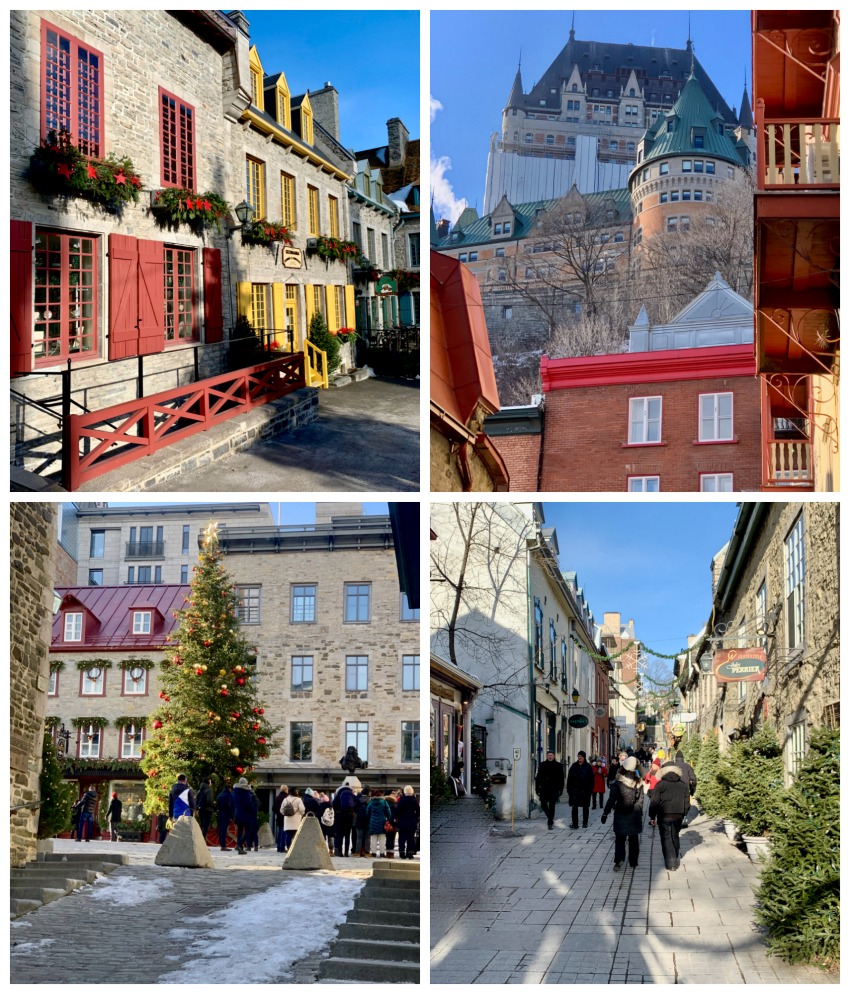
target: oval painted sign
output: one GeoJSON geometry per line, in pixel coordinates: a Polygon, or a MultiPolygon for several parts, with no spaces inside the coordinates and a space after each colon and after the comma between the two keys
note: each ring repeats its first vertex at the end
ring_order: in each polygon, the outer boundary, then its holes
{"type": "Polygon", "coordinates": [[[568,720],[569,725],[574,728],[582,728],[588,726],[588,719],[585,715],[578,714],[570,716],[568,720]]]}
{"type": "Polygon", "coordinates": [[[742,681],[751,682],[759,681],[764,678],[766,667],[766,654],[764,649],[759,648],[739,649],[724,650],[716,653],[714,659],[714,675],[718,682],[738,682],[742,681]]]}

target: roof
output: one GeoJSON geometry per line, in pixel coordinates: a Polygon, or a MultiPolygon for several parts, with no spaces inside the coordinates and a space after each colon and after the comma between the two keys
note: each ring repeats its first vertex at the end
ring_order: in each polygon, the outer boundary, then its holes
{"type": "Polygon", "coordinates": [[[177,622],[172,613],[182,608],[190,590],[189,585],[146,584],[141,585],[66,587],[57,588],[57,594],[63,603],[53,620],[51,650],[57,652],[84,652],[93,649],[154,649],[163,647],[164,636],[176,630],[177,622]],[[65,642],[63,615],[65,608],[73,608],[78,605],[92,615],[96,624],[83,624],[83,642],[65,642]],[[152,633],[145,635],[132,635],[130,611],[135,610],[155,610],[163,619],[161,623],[152,625],[152,633]]]}

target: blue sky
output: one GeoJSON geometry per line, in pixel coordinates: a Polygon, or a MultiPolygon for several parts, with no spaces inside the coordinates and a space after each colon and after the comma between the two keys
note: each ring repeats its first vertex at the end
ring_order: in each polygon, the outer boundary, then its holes
{"type": "Polygon", "coordinates": [[[575,571],[596,620],[601,623],[604,612],[619,611],[624,622],[634,618],[636,637],[647,645],[669,655],[686,646],[688,635],[696,634],[709,619],[711,604],[711,560],[729,539],[739,510],[735,502],[682,502],[558,503],[543,501],[546,525],[557,529],[562,571],[575,571]]]}
{"type": "MultiPolygon", "coordinates": [[[[463,198],[482,209],[490,133],[501,128],[501,114],[513,84],[521,49],[523,87],[527,93],[554,60],[568,40],[572,13],[568,11],[432,11],[431,16],[431,97],[443,106],[435,115],[432,103],[431,158],[449,157],[452,166],[441,173],[452,187],[456,200],[463,198]]],[[[672,10],[660,11],[624,11],[596,10],[575,12],[576,39],[684,48],[688,37],[689,15],[695,54],[731,108],[739,108],[746,74],[749,95],[752,99],[750,11],[672,10]]]]}
{"type": "Polygon", "coordinates": [[[420,80],[419,11],[309,10],[242,10],[249,22],[251,42],[257,47],[266,74],[283,71],[293,95],[320,89],[329,81],[339,94],[341,142],[347,148],[363,150],[387,143],[386,120],[398,116],[407,127],[411,138],[419,138],[420,112],[420,80]]]}
{"type": "MultiPolygon", "coordinates": [[[[274,519],[279,524],[309,525],[315,523],[315,502],[269,501],[274,519]]],[[[214,501],[189,499],[184,501],[126,502],[108,501],[110,507],[128,507],[141,506],[149,504],[162,505],[191,503],[198,504],[221,503],[222,499],[214,501]]],[[[386,515],[388,511],[387,502],[367,502],[363,501],[364,515],[386,515]]],[[[257,500],[266,500],[266,494],[257,500]]],[[[246,500],[247,504],[255,501],[246,500]]]]}

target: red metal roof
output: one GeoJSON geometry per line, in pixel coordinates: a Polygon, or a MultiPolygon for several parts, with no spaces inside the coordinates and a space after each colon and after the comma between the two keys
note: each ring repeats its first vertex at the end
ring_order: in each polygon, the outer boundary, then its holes
{"type": "Polygon", "coordinates": [[[177,622],[173,617],[173,612],[184,607],[184,598],[189,595],[190,587],[186,585],[156,585],[93,586],[56,588],[62,603],[53,620],[51,650],[65,652],[116,649],[156,648],[165,645],[165,635],[176,630],[177,622]],[[64,642],[64,615],[67,610],[77,610],[81,607],[84,611],[83,640],[76,642],[64,642]],[[151,633],[144,635],[132,634],[132,610],[150,610],[154,612],[151,633]]]}

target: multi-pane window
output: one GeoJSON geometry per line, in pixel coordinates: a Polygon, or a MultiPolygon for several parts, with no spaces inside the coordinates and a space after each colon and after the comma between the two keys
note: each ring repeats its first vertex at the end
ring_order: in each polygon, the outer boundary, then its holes
{"type": "Polygon", "coordinates": [[[296,623],[308,623],[316,621],[316,601],[317,589],[315,583],[306,585],[296,585],[292,587],[291,622],[296,623]]]}
{"type": "Polygon", "coordinates": [[[733,489],[733,474],[729,473],[720,473],[716,474],[700,474],[700,490],[703,492],[731,492],[733,489]]]}
{"type": "Polygon", "coordinates": [[[659,443],[661,440],[662,397],[656,396],[631,398],[629,404],[629,444],[659,443]]]}
{"type": "Polygon", "coordinates": [[[733,393],[708,394],[701,395],[699,399],[699,441],[731,441],[733,437],[733,393]]]}
{"type": "Polygon", "coordinates": [[[181,555],[188,555],[190,550],[190,525],[182,525],[182,536],[181,555]]]}
{"type": "Polygon", "coordinates": [[[188,570],[189,568],[187,564],[182,564],[180,568],[180,581],[182,585],[188,583],[188,570]]]}
{"type": "Polygon", "coordinates": [[[323,288],[315,283],[312,288],[313,296],[313,307],[314,313],[319,313],[324,315],[325,307],[323,288]]]}
{"type": "Polygon", "coordinates": [[[128,583],[148,584],[153,583],[161,583],[161,567],[141,566],[137,566],[134,580],[134,567],[128,567],[128,583]]]}
{"type": "Polygon", "coordinates": [[[550,658],[549,663],[549,675],[553,680],[557,679],[557,638],[556,629],[554,621],[550,617],[549,632],[549,646],[550,650],[549,654],[550,658]]]}
{"type": "Polygon", "coordinates": [[[312,236],[318,236],[320,233],[319,190],[309,184],[307,187],[308,203],[308,234],[312,236]]]}
{"type": "Polygon", "coordinates": [[[291,660],[291,690],[294,692],[310,692],[313,688],[313,667],[314,663],[313,656],[303,655],[293,656],[291,660]]]}
{"type": "Polygon", "coordinates": [[[136,666],[123,671],[123,691],[124,695],[144,695],[147,691],[147,672],[145,668],[141,666],[136,666]]]}
{"type": "Polygon", "coordinates": [[[284,325],[285,329],[291,336],[291,344],[294,349],[295,341],[295,334],[297,322],[297,290],[295,285],[287,284],[285,288],[284,317],[284,325]]]}
{"type": "Polygon", "coordinates": [[[337,198],[329,195],[328,200],[329,235],[334,238],[339,238],[339,203],[337,198]]]}
{"type": "Polygon", "coordinates": [[[194,251],[165,246],[164,251],[164,336],[166,342],[183,341],[192,340],[195,336],[195,316],[194,251]]]}
{"type": "Polygon", "coordinates": [[[191,190],[195,189],[195,149],[194,126],[195,115],[194,108],[160,88],[160,126],[162,161],[162,185],[168,187],[179,187],[191,190]]]}
{"type": "Polygon", "coordinates": [[[255,219],[265,218],[264,163],[249,156],[246,159],[246,200],[253,206],[255,219]]]}
{"type": "Polygon", "coordinates": [[[261,71],[252,67],[250,70],[251,78],[251,82],[252,104],[258,108],[263,108],[263,99],[262,95],[263,91],[263,79],[261,71]]]}
{"type": "Polygon", "coordinates": [[[50,670],[47,696],[58,696],[58,684],[59,670],[50,670]]]}
{"type": "Polygon", "coordinates": [[[122,758],[141,758],[142,753],[143,729],[134,725],[124,726],[122,733],[122,745],[121,754],[122,758]]]}
{"type": "Polygon", "coordinates": [[[359,251],[363,252],[362,233],[362,227],[360,223],[352,220],[352,239],[355,243],[359,251]]]}
{"type": "Polygon", "coordinates": [[[89,569],[89,586],[103,586],[103,581],[104,573],[103,569],[89,569]]]}
{"type": "Polygon", "coordinates": [[[420,656],[418,655],[402,655],[402,691],[420,691],[420,656]]]}
{"type": "Polygon", "coordinates": [[[356,722],[346,722],[345,727],[345,745],[346,751],[349,746],[354,746],[361,759],[368,762],[368,722],[356,722]]]}
{"type": "Polygon", "coordinates": [[[150,634],[151,630],[151,624],[152,612],[148,611],[135,611],[133,615],[132,631],[134,635],[139,634],[150,634]]]}
{"type": "Polygon", "coordinates": [[[42,133],[66,131],[72,135],[74,143],[86,156],[97,157],[103,153],[102,54],[75,38],[44,22],[42,26],[42,133]]]}
{"type": "Polygon", "coordinates": [[[403,721],[401,724],[401,762],[406,763],[417,763],[420,759],[420,721],[403,721]]]}
{"type": "Polygon", "coordinates": [[[539,598],[535,597],[534,600],[534,657],[536,665],[543,670],[543,613],[541,604],[539,598]]]}
{"type": "Polygon", "coordinates": [[[382,264],[384,269],[390,269],[389,252],[389,241],[387,233],[381,233],[382,264]]]}
{"type": "Polygon", "coordinates": [[[312,722],[291,722],[290,727],[290,760],[297,762],[312,762],[312,741],[313,727],[312,722]]]}
{"type": "Polygon", "coordinates": [[[81,692],[82,696],[103,696],[105,691],[105,671],[102,667],[95,665],[89,669],[82,671],[81,692]]]}
{"type": "Polygon", "coordinates": [[[68,612],[65,614],[64,629],[64,642],[78,641],[82,641],[82,612],[68,612]]]}
{"type": "Polygon", "coordinates": [[[408,234],[409,258],[411,268],[419,267],[420,263],[420,233],[416,232],[408,234]]]}
{"type": "Polygon", "coordinates": [[[100,729],[93,725],[80,727],[79,758],[98,758],[100,754],[100,729]]]}
{"type": "Polygon", "coordinates": [[[346,656],[345,679],[345,688],[347,692],[364,692],[368,690],[368,656],[362,655],[355,655],[353,656],[346,656]]]}
{"type": "Polygon", "coordinates": [[[660,488],[660,478],[657,476],[642,476],[640,477],[630,477],[628,481],[628,492],[659,492],[660,488]]]}
{"type": "Polygon", "coordinates": [[[33,330],[34,356],[36,360],[56,360],[96,353],[97,301],[95,289],[97,282],[97,240],[92,238],[38,229],[35,235],[34,299],[34,321],[33,330]]]}
{"type": "Polygon", "coordinates": [[[344,618],[345,622],[367,622],[371,620],[371,584],[347,583],[344,590],[345,602],[344,618]]]}
{"type": "Polygon", "coordinates": [[[257,283],[251,285],[252,305],[252,325],[255,331],[265,331],[274,326],[270,319],[274,309],[271,298],[271,285],[257,283]]]}
{"type": "Polygon", "coordinates": [[[261,586],[237,586],[237,602],[236,613],[240,622],[244,624],[259,624],[261,617],[260,613],[261,601],[261,586]]]}
{"type": "Polygon", "coordinates": [[[374,229],[367,227],[367,255],[370,260],[375,260],[377,256],[376,253],[376,234],[374,229]]]}
{"type": "Polygon", "coordinates": [[[295,181],[294,176],[281,172],[281,202],[282,206],[281,219],[284,225],[289,229],[294,231],[296,227],[295,181]]]}
{"type": "Polygon", "coordinates": [[[407,594],[402,592],[400,599],[401,603],[400,614],[400,621],[413,622],[420,620],[420,608],[410,608],[408,601],[407,594]]]}
{"type": "Polygon", "coordinates": [[[786,748],[786,766],[789,774],[793,775],[799,770],[806,753],[806,722],[804,718],[790,725],[789,724],[786,748]]]}
{"type": "Polygon", "coordinates": [[[802,645],[805,634],[805,570],[804,519],[801,513],[785,540],[785,601],[788,648],[793,649],[802,645]]]}

